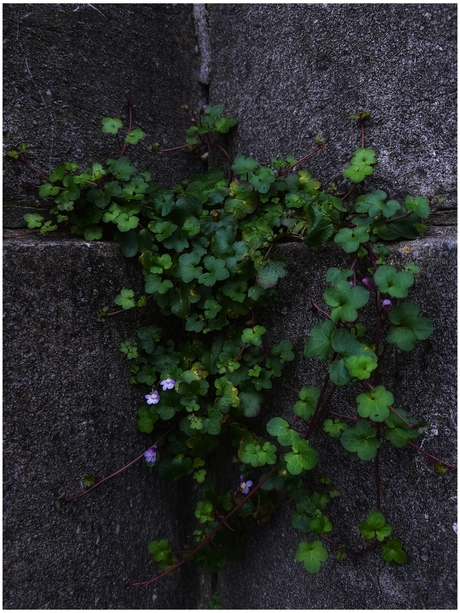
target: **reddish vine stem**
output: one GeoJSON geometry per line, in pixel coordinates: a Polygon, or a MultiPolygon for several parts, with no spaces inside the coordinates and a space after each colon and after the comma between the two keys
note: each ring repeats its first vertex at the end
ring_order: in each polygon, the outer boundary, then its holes
{"type": "Polygon", "coordinates": [[[197,547],[185,558],[177,563],[172,567],[159,575],[147,581],[131,583],[125,585],[125,588],[134,587],[145,587],[152,583],[153,583],[174,571],[189,560],[210,540],[223,524],[227,522],[230,517],[249,499],[278,468],[277,464],[264,478],[263,480],[258,483],[248,495],[243,498],[241,502],[230,511],[197,547]]]}
{"type": "Polygon", "coordinates": [[[457,470],[457,466],[449,463],[438,458],[427,452],[410,441],[408,441],[408,445],[409,445],[413,447],[428,457],[435,462],[437,462],[455,470],[457,470]]]}
{"type": "Polygon", "coordinates": [[[329,140],[329,136],[324,142],[319,144],[315,149],[304,156],[297,161],[296,163],[289,166],[281,172],[279,174],[280,177],[285,175],[286,174],[296,166],[316,153],[325,146],[330,139],[329,140]]]}
{"type": "Polygon", "coordinates": [[[16,238],[25,236],[33,234],[36,234],[40,232],[39,230],[34,230],[36,231],[32,231],[14,235],[3,235],[3,239],[16,238]]]}
{"type": "MultiPolygon", "coordinates": [[[[77,501],[80,498],[89,493],[97,487],[103,483],[107,481],[116,476],[137,462],[144,457],[144,452],[139,456],[133,460],[123,467],[110,475],[104,478],[86,490],[74,497],[69,499],[61,500],[61,504],[63,505],[68,503],[77,501]]],[[[164,437],[172,431],[174,427],[170,427],[152,446],[151,444],[147,450],[150,449],[155,445],[159,444],[164,437]]]]}

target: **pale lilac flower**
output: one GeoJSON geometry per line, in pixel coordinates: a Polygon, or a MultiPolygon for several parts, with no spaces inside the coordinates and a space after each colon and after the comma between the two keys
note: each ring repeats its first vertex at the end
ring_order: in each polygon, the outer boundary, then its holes
{"type": "Polygon", "coordinates": [[[392,303],[391,300],[387,299],[386,299],[382,301],[381,307],[384,311],[388,312],[390,311],[392,307],[392,303]]]}
{"type": "Polygon", "coordinates": [[[157,451],[157,447],[158,446],[154,445],[144,453],[144,456],[147,462],[154,463],[156,460],[157,451]]]}
{"type": "Polygon", "coordinates": [[[236,491],[244,494],[248,494],[250,488],[253,484],[254,483],[250,480],[244,481],[244,476],[240,474],[240,483],[236,491]]]}
{"type": "Polygon", "coordinates": [[[176,382],[174,379],[168,377],[168,378],[160,382],[160,384],[162,387],[163,391],[173,389],[176,382]]]}
{"type": "Polygon", "coordinates": [[[147,404],[156,404],[160,401],[160,397],[159,393],[155,390],[152,390],[149,394],[145,395],[145,397],[147,404]]]}
{"type": "Polygon", "coordinates": [[[372,281],[368,278],[364,278],[362,279],[362,283],[368,290],[372,289],[372,281]]]}

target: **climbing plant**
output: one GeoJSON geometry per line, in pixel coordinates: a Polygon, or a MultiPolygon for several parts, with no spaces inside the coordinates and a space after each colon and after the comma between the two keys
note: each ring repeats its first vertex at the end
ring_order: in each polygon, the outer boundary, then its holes
{"type": "MultiPolygon", "coordinates": [[[[136,258],[145,283],[141,296],[124,287],[114,299],[120,313],[154,301],[164,322],[173,317],[181,325],[161,327],[158,318],[137,330],[137,339],[123,342],[120,349],[129,360],[131,383],[139,388],[138,429],[145,434],[147,450],[129,464],[143,460],[169,482],[193,479],[201,488],[199,499],[190,509],[196,520],[196,531],[179,553],[160,535],[147,546],[160,571],[154,578],[129,584],[145,587],[191,560],[213,571],[221,569],[229,556],[241,555],[248,533],[268,521],[282,502],[292,506],[292,526],[302,535],[295,556],[309,574],[317,573],[335,548],[338,561],[378,548],[386,561],[402,564],[408,559],[401,540],[391,530],[380,502],[380,481],[376,477],[376,508],[358,524],[365,546],[355,553],[339,538],[330,538],[335,529],[325,511],[339,494],[329,477],[321,471],[321,438],[317,436],[315,447],[310,442],[313,432],[322,432],[363,462],[378,461],[383,448],[414,446],[428,426],[402,408],[381,377],[381,364],[389,345],[407,353],[432,334],[432,324],[407,297],[420,269],[412,262],[399,268],[391,262],[385,241],[418,238],[430,213],[430,198],[409,195],[401,203],[380,190],[367,192],[361,187],[378,162],[375,151],[365,146],[364,128],[369,112],[360,112],[350,118],[358,123],[362,141],[342,173],[350,185],[341,193],[335,185],[324,188],[309,170],[303,169],[304,162],[328,143],[319,136],[312,151],[300,159],[275,157],[267,167],[245,154],[231,158],[220,139],[238,123],[224,114],[224,105],[202,107],[196,114],[187,108],[191,122],[182,149],[209,162],[207,171],[170,188],[154,183],[149,172],[140,172],[126,153],[147,135],[133,126],[131,106],[126,132],[120,118],[103,118],[101,130],[117,139],[118,155],[84,169],[67,161],[47,176],[36,169],[27,158],[27,144],[9,152],[9,156],[29,166],[44,178],[37,195],[51,204],[48,219],[37,213],[25,216],[30,229],[43,233],[63,229],[88,240],[115,239],[127,258],[136,258]],[[323,309],[314,300],[311,305],[318,318],[305,341],[304,355],[325,365],[323,386],[307,385],[294,391],[297,395],[290,418],[276,415],[264,423],[264,395],[276,385],[286,364],[296,358],[289,338],[272,345],[261,317],[286,271],[286,262],[274,248],[279,241],[302,241],[313,254],[327,241],[339,245],[348,259],[348,267],[327,270],[323,309]],[[349,385],[358,390],[356,403],[346,415],[333,412],[334,391],[349,385]],[[233,474],[233,486],[224,489],[215,474],[233,474]],[[234,457],[217,452],[229,447],[234,457]],[[214,159],[222,160],[223,169],[214,166],[214,159]]],[[[78,499],[120,472],[100,480],[86,475],[86,490],[67,502],[78,499]]],[[[425,453],[442,473],[449,465],[425,453]]],[[[163,155],[169,151],[153,143],[152,154],[163,155]]],[[[97,316],[101,322],[110,314],[105,307],[97,316]]],[[[219,594],[214,594],[211,606],[217,608],[219,594]]]]}

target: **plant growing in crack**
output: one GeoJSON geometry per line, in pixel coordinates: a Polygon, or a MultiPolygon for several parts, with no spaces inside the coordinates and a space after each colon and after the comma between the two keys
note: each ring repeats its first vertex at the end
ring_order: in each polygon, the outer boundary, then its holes
{"type": "Polygon", "coordinates": [[[26,145],[8,154],[36,171],[46,182],[39,187],[39,197],[52,202],[50,222],[35,214],[27,219],[30,229],[44,233],[61,227],[90,241],[110,237],[119,243],[125,256],[138,258],[145,284],[145,294],[138,297],[125,287],[115,299],[120,311],[99,313],[99,319],[134,308],[141,308],[152,298],[163,316],[178,319],[180,331],[171,333],[156,321],[138,330],[136,342],[126,341],[120,346],[130,363],[131,382],[141,387],[137,426],[149,441],[147,449],[129,464],[99,482],[87,476],[88,489],[67,501],[76,500],[142,459],[170,482],[194,478],[203,492],[193,511],[198,525],[184,551],[175,552],[167,540],[160,538],[149,543],[150,556],[159,564],[160,573],[149,580],[135,581],[128,586],[148,586],[191,560],[215,572],[222,568],[228,557],[241,555],[246,537],[259,525],[266,524],[279,506],[286,503],[292,507],[292,526],[304,535],[294,556],[311,575],[319,571],[335,547],[339,561],[379,548],[384,560],[402,564],[408,559],[401,541],[394,537],[382,508],[379,458],[384,448],[411,446],[421,451],[442,471],[454,467],[414,445],[428,425],[407,414],[381,380],[381,363],[389,344],[407,353],[432,334],[433,326],[407,298],[420,268],[410,262],[399,269],[391,263],[385,241],[418,238],[430,213],[430,198],[408,196],[402,204],[380,190],[360,194],[351,202],[352,193],[375,170],[376,153],[365,146],[366,111],[351,117],[358,122],[362,141],[342,175],[352,183],[346,192],[322,188],[321,183],[300,165],[328,143],[319,136],[312,151],[301,158],[273,158],[270,168],[243,154],[232,158],[219,141],[238,121],[224,115],[224,105],[202,107],[197,113],[187,109],[191,122],[184,145],[163,149],[156,143],[149,148],[159,155],[178,148],[199,154],[210,166],[201,174],[169,189],[152,182],[150,172],[139,172],[125,153],[147,136],[133,125],[131,104],[126,138],[119,137],[124,124],[117,118],[103,118],[103,131],[116,137],[120,155],[82,170],[72,162],[63,163],[47,178],[28,161],[26,145]],[[349,259],[348,268],[327,270],[323,309],[313,300],[310,306],[319,318],[304,345],[304,356],[325,363],[323,386],[288,387],[296,396],[291,421],[279,416],[265,423],[266,435],[258,432],[263,401],[294,357],[293,346],[288,338],[272,346],[266,339],[261,311],[275,294],[277,284],[286,274],[286,263],[273,248],[278,241],[302,241],[313,252],[329,240],[339,245],[349,259]],[[359,530],[367,544],[356,552],[332,534],[338,530],[324,512],[339,494],[329,477],[320,473],[321,447],[310,443],[313,434],[323,432],[363,462],[375,462],[375,509],[359,522],[359,530]],[[347,415],[334,411],[333,401],[337,390],[348,385],[358,389],[356,404],[347,415]],[[219,477],[226,457],[217,451],[225,440],[233,450],[234,482],[225,488],[219,477]],[[220,152],[230,168],[228,176],[214,165],[215,153],[220,152]],[[372,311],[373,327],[364,326],[372,311]]]}

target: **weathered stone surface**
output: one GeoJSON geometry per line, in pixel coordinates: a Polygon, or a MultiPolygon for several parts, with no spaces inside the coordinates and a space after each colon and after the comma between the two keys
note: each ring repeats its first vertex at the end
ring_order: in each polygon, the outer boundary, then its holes
{"type": "MultiPolygon", "coordinates": [[[[314,147],[315,135],[331,136],[328,145],[307,162],[324,185],[343,184],[342,173],[361,136],[347,116],[362,109],[373,111],[366,129],[366,145],[375,149],[380,160],[365,190],[383,189],[393,197],[431,194],[448,198],[436,215],[445,228],[432,228],[423,239],[393,245],[394,261],[414,260],[422,269],[411,296],[435,325],[434,335],[408,355],[391,349],[383,376],[401,408],[431,424],[421,443],[423,450],[456,464],[456,243],[451,211],[455,207],[456,61],[456,6],[452,4],[419,5],[281,4],[208,5],[209,29],[203,5],[8,4],[4,10],[4,148],[30,143],[30,159],[45,173],[68,158],[84,165],[117,154],[112,137],[100,133],[102,116],[126,117],[126,99],[133,103],[136,124],[164,146],[181,144],[188,122],[178,106],[201,104],[209,81],[210,104],[223,102],[240,123],[229,143],[234,153],[253,155],[265,164],[274,156],[303,155],[314,147]]],[[[124,589],[125,582],[152,577],[156,571],[146,548],[150,540],[170,536],[173,546],[181,549],[194,527],[188,488],[165,484],[141,462],[75,504],[60,507],[58,499],[78,493],[84,473],[105,476],[140,454],[152,442],[135,430],[139,391],[128,385],[129,369],[118,343],[135,336],[138,325],[155,312],[150,308],[97,323],[95,316],[124,287],[141,288],[139,276],[125,261],[116,245],[36,236],[5,241],[4,322],[4,608],[159,608],[204,608],[211,588],[210,577],[184,565],[175,576],[139,592],[124,589]]],[[[290,513],[281,507],[272,524],[259,530],[248,542],[247,556],[219,572],[218,583],[224,590],[223,607],[241,609],[377,609],[456,608],[456,537],[451,526],[456,520],[455,473],[439,476],[427,458],[413,449],[391,449],[381,459],[382,509],[410,556],[406,566],[383,563],[376,552],[336,564],[332,547],[324,571],[310,578],[293,556],[302,535],[290,527],[290,513]]],[[[299,356],[282,377],[289,386],[321,383],[321,365],[302,357],[304,342],[317,319],[310,311],[310,297],[321,303],[325,270],[346,261],[331,244],[312,254],[300,245],[278,247],[289,262],[289,274],[281,283],[279,296],[264,316],[271,342],[290,337],[299,356]]],[[[314,441],[341,496],[327,511],[340,537],[357,549],[363,545],[357,527],[375,505],[373,465],[349,456],[334,440],[318,435],[314,441]]],[[[184,151],[153,158],[143,145],[128,152],[141,169],[150,170],[155,180],[171,184],[201,170],[201,164],[184,151]]],[[[15,204],[6,215],[6,227],[23,227],[22,215],[35,205],[35,191],[24,190],[24,182],[38,183],[34,173],[6,161],[4,199],[15,204]]],[[[290,419],[295,396],[284,387],[270,393],[258,426],[277,413],[290,419]]],[[[339,393],[337,413],[354,403],[354,393],[339,393]]]]}
{"type": "MultiPolygon", "coordinates": [[[[101,133],[101,118],[118,117],[128,126],[127,101],[132,102],[135,127],[141,127],[149,136],[139,145],[126,152],[140,169],[151,171],[153,180],[170,185],[202,167],[183,151],[155,155],[147,151],[146,147],[156,141],[166,148],[182,144],[189,117],[179,108],[186,104],[194,106],[201,90],[198,81],[200,67],[194,27],[192,5],[152,4],[31,4],[20,3],[4,5],[4,106],[3,141],[6,152],[28,142],[30,161],[46,174],[64,161],[75,161],[85,168],[88,164],[116,156],[118,152],[116,137],[101,133]]],[[[23,184],[27,182],[36,185],[40,182],[32,171],[7,159],[5,163],[4,200],[34,206],[36,191],[24,191],[23,184]]]]}
{"type": "Polygon", "coordinates": [[[269,163],[272,157],[293,155],[299,158],[315,148],[314,136],[330,137],[330,141],[321,152],[306,162],[325,185],[345,183],[342,174],[354,151],[361,143],[359,129],[347,117],[364,109],[372,112],[366,131],[366,146],[374,148],[378,154],[378,162],[373,179],[366,181],[366,188],[383,189],[393,197],[431,194],[448,198],[443,207],[450,208],[456,205],[456,93],[457,71],[456,23],[457,7],[453,4],[369,4],[301,3],[297,4],[211,4],[208,8],[212,38],[212,71],[210,89],[211,103],[223,103],[239,121],[237,133],[233,140],[233,150],[239,154],[254,156],[262,163],[269,163]]]}
{"type": "MultiPolygon", "coordinates": [[[[290,526],[291,510],[282,508],[272,524],[260,528],[249,541],[245,559],[232,562],[219,573],[219,585],[224,590],[223,608],[298,609],[448,609],[457,607],[456,600],[456,473],[450,470],[443,476],[437,474],[435,467],[424,455],[412,448],[397,449],[387,443],[380,452],[381,509],[393,529],[394,537],[403,540],[409,563],[401,566],[383,561],[377,551],[341,562],[335,562],[336,549],[329,545],[329,559],[317,575],[309,576],[295,558],[295,550],[305,536],[290,526]]],[[[426,421],[431,427],[419,444],[425,451],[456,465],[456,379],[456,273],[456,228],[433,229],[422,239],[394,244],[392,257],[399,265],[412,260],[422,269],[408,298],[420,306],[421,314],[430,318],[434,326],[434,334],[409,354],[390,347],[386,349],[382,383],[394,393],[396,405],[412,416],[426,421]]],[[[321,319],[311,312],[311,299],[323,308],[324,277],[328,267],[346,265],[346,256],[334,245],[327,245],[314,255],[302,245],[285,245],[276,251],[288,261],[288,275],[280,282],[279,293],[263,320],[273,343],[290,337],[296,349],[296,359],[283,374],[284,384],[300,389],[304,385],[322,385],[325,372],[323,363],[303,357],[303,346],[313,325],[321,319]]],[[[336,541],[343,540],[355,551],[367,546],[357,527],[376,506],[374,462],[363,462],[343,449],[338,441],[319,431],[311,440],[321,459],[314,477],[326,472],[342,495],[324,510],[335,528],[330,537],[336,541]]],[[[260,419],[261,433],[269,418],[280,415],[291,422],[296,395],[280,385],[269,396],[260,419]]],[[[356,405],[355,397],[360,390],[343,388],[334,397],[333,408],[337,413],[349,414],[356,405]]]]}
{"type": "Polygon", "coordinates": [[[80,493],[84,474],[105,477],[140,455],[155,440],[136,431],[137,410],[143,402],[143,389],[129,385],[129,363],[119,349],[121,340],[135,340],[138,327],[156,320],[152,307],[107,318],[103,324],[95,320],[100,309],[105,306],[114,312],[113,297],[125,286],[142,291],[141,277],[132,265],[127,265],[116,244],[31,237],[5,240],[4,271],[4,499],[3,607],[9,609],[91,609],[200,608],[200,579],[193,567],[179,569],[176,576],[141,591],[124,589],[125,583],[152,578],[158,569],[151,561],[147,542],[170,536],[176,547],[181,547],[190,531],[191,509],[187,487],[167,484],[143,460],[77,502],[61,506],[59,500],[80,493]]]}

